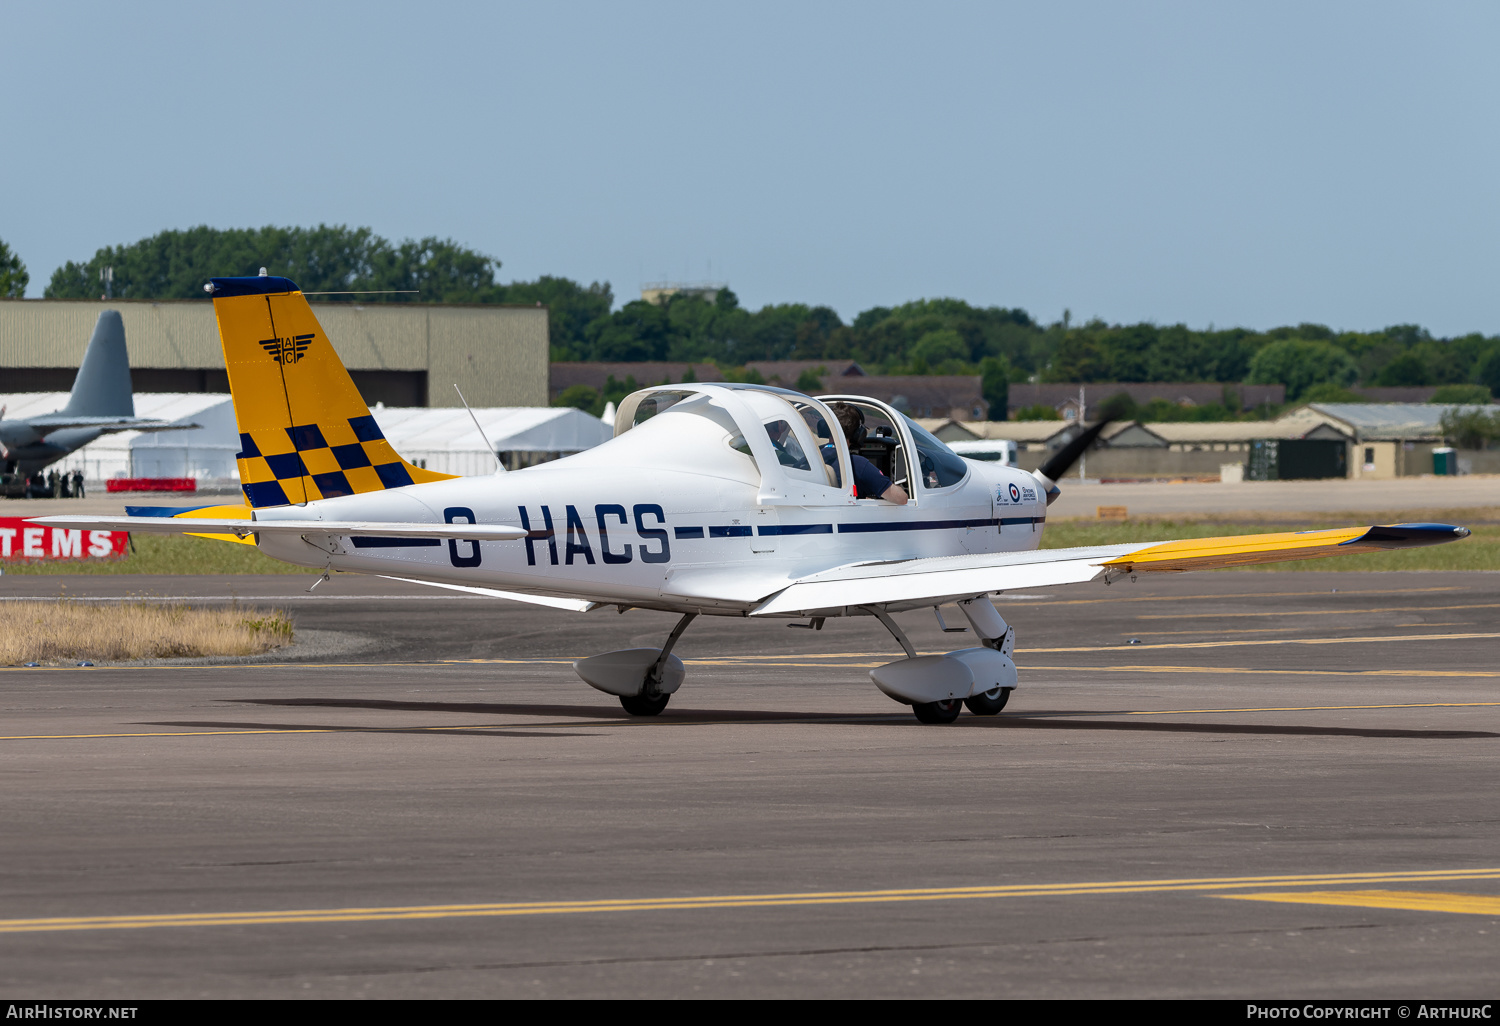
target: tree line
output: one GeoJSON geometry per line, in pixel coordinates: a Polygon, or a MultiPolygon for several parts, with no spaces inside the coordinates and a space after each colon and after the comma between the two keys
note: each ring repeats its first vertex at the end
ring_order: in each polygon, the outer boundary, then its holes
{"type": "MultiPolygon", "coordinates": [[[[787,302],[747,310],[727,287],[710,301],[685,292],[656,303],[632,300],[617,308],[609,283],[584,284],[556,276],[506,283],[495,280],[502,262],[449,239],[431,237],[391,242],[367,228],[320,225],[315,228],[214,229],[206,226],[163,232],[138,242],[102,248],[86,261],[68,262],[54,272],[44,293],[51,298],[97,298],[103,292],[100,271],[113,267],[112,295],[130,299],[203,298],[202,285],[210,276],[257,274],[260,267],[293,279],[305,292],[378,294],[319,296],[320,301],[544,304],[550,308],[552,359],[614,362],[675,361],[716,364],[729,374],[753,360],[857,360],[871,374],[978,374],[995,413],[1005,410],[1010,381],[1282,383],[1291,402],[1352,399],[1351,386],[1442,386],[1449,402],[1500,395],[1500,336],[1435,337],[1417,325],[1398,325],[1368,332],[1344,332],[1309,323],[1257,331],[1243,328],[1198,330],[1184,325],[1073,323],[1069,314],[1047,325],[1020,308],[977,307],[957,298],[926,299],[863,311],[847,324],[829,306],[787,302]]],[[[25,265],[0,241],[0,295],[20,296],[27,285],[25,265]]],[[[1202,409],[1193,416],[1238,416],[1229,392],[1221,413],[1202,409]]]]}

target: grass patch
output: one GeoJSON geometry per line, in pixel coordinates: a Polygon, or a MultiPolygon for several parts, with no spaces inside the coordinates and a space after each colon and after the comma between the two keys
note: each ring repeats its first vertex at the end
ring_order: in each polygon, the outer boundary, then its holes
{"type": "Polygon", "coordinates": [[[185,536],[137,533],[132,536],[134,551],[117,560],[40,561],[29,563],[7,563],[2,566],[5,574],[39,575],[110,574],[303,574],[322,572],[274,560],[253,546],[185,536]]]}
{"type": "MultiPolygon", "coordinates": [[[[1297,560],[1236,569],[1256,571],[1276,570],[1281,571],[1465,571],[1500,570],[1500,525],[1473,525],[1471,537],[1451,543],[1401,551],[1384,551],[1317,559],[1297,560]]],[[[1271,527],[1263,523],[1129,521],[1107,524],[1085,521],[1063,521],[1046,526],[1041,547],[1045,549],[1112,544],[1155,542],[1247,534],[1277,533],[1291,529],[1302,530],[1343,527],[1376,522],[1353,516],[1321,522],[1304,522],[1293,528],[1283,526],[1271,527]]]]}
{"type": "Polygon", "coordinates": [[[199,608],[185,605],[143,602],[95,604],[64,600],[6,603],[6,630],[0,634],[0,664],[76,662],[82,660],[112,662],[150,659],[256,655],[291,643],[293,635],[292,621],[285,609],[199,608]]]}

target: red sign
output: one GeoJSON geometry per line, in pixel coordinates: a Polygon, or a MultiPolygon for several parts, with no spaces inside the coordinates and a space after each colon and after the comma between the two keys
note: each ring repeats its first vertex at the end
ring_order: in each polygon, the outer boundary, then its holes
{"type": "Polygon", "coordinates": [[[21,517],[0,517],[0,561],[16,562],[121,558],[125,554],[128,541],[127,532],[57,528],[29,523],[21,517]]]}
{"type": "Polygon", "coordinates": [[[106,480],[106,491],[110,493],[121,492],[194,492],[196,488],[196,478],[116,478],[106,480]]]}

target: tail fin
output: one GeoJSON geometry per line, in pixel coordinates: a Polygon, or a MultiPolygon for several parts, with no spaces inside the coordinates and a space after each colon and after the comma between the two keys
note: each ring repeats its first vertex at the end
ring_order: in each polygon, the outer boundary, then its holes
{"type": "Polygon", "coordinates": [[[122,317],[117,310],[105,310],[100,313],[84,357],[76,376],[67,405],[58,413],[74,416],[113,416],[134,417],[133,392],[122,317]]]}
{"type": "Polygon", "coordinates": [[[394,453],[295,283],[281,276],[214,278],[210,284],[241,441],[238,457],[243,490],[251,507],[280,506],[452,477],[416,467],[394,453]]]}

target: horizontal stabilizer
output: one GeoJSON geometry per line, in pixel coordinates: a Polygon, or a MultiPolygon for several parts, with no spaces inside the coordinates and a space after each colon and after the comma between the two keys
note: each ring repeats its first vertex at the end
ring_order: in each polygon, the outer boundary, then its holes
{"type": "Polygon", "coordinates": [[[59,528],[87,529],[174,534],[228,533],[243,537],[249,534],[266,533],[415,538],[431,538],[482,541],[512,540],[525,538],[529,532],[519,527],[462,523],[402,523],[322,520],[264,520],[248,521],[240,519],[149,517],[98,517],[65,515],[29,519],[28,522],[59,528]]]}

